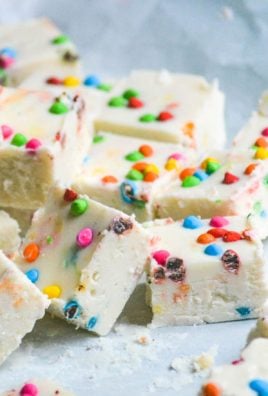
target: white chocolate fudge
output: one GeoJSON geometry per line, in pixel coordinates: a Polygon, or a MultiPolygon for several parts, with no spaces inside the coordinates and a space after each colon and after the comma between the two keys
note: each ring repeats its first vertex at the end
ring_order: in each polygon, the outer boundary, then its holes
{"type": "MultiPolygon", "coordinates": [[[[34,210],[26,209],[21,209],[9,207],[4,207],[6,208],[0,208],[0,214],[3,210],[4,211],[9,215],[11,219],[13,224],[15,223],[14,228],[14,233],[16,228],[16,233],[20,233],[21,236],[25,235],[31,224],[32,219],[34,212],[34,210]]],[[[9,235],[5,236],[10,240],[9,235]]],[[[14,242],[15,238],[13,238],[14,242]]],[[[17,244],[16,245],[18,248],[17,244]]]]}
{"type": "Polygon", "coordinates": [[[0,396],[74,396],[74,394],[69,391],[65,390],[59,385],[54,382],[55,381],[40,379],[35,379],[26,382],[22,385],[17,388],[13,388],[0,394],[0,396]]]}
{"type": "Polygon", "coordinates": [[[200,396],[264,396],[268,395],[268,368],[267,364],[268,354],[268,340],[259,338],[250,343],[243,351],[240,358],[228,365],[219,366],[214,368],[209,378],[203,386],[200,396]]]}
{"type": "Polygon", "coordinates": [[[203,220],[195,216],[188,216],[184,220],[176,222],[170,219],[160,220],[145,224],[146,229],[153,235],[151,242],[151,259],[148,277],[149,295],[150,302],[153,312],[153,326],[180,325],[185,325],[245,319],[257,317],[261,306],[268,294],[266,270],[262,244],[252,226],[250,219],[243,217],[224,217],[216,216],[208,220],[203,220]]]}
{"type": "Polygon", "coordinates": [[[225,141],[224,116],[224,96],[215,82],[211,84],[201,77],[193,75],[173,74],[166,71],[157,72],[140,70],[132,72],[129,77],[119,82],[113,91],[113,95],[107,102],[100,116],[96,121],[95,125],[97,131],[104,131],[167,142],[178,143],[201,150],[217,147],[222,148],[225,141]]]}
{"type": "Polygon", "coordinates": [[[177,174],[188,161],[192,160],[195,155],[194,150],[187,150],[179,145],[155,142],[137,138],[127,137],[106,133],[98,133],[93,140],[93,147],[84,161],[81,172],[74,183],[74,189],[81,193],[85,193],[93,199],[112,207],[119,209],[128,214],[135,214],[137,220],[141,222],[148,220],[153,219],[153,208],[152,206],[153,198],[157,191],[162,191],[177,174]]]}
{"type": "Polygon", "coordinates": [[[20,245],[21,241],[19,234],[20,234],[20,229],[16,220],[9,216],[9,214],[2,210],[0,210],[0,250],[2,250],[6,255],[11,256],[17,251],[20,245]]]}
{"type": "Polygon", "coordinates": [[[51,300],[50,312],[55,315],[64,318],[71,323],[102,335],[107,334],[111,329],[133,290],[140,276],[143,272],[148,255],[148,246],[147,233],[134,219],[116,210],[102,205],[90,199],[85,195],[78,195],[74,190],[57,188],[53,193],[45,207],[35,213],[31,227],[27,234],[19,256],[16,262],[19,266],[51,300]]]}
{"type": "Polygon", "coordinates": [[[68,184],[77,173],[83,157],[88,151],[91,139],[89,126],[86,120],[86,109],[84,101],[78,96],[63,95],[56,97],[49,92],[33,91],[0,87],[0,205],[4,207],[12,207],[22,209],[34,209],[42,206],[46,198],[49,188],[56,182],[68,184]]]}
{"type": "Polygon", "coordinates": [[[63,92],[67,92],[73,95],[77,94],[81,95],[86,102],[90,118],[92,118],[93,113],[95,117],[98,115],[108,99],[112,94],[113,86],[116,82],[109,80],[103,80],[99,77],[97,75],[89,74],[84,77],[78,74],[70,73],[60,67],[47,67],[43,70],[39,70],[32,74],[21,83],[19,87],[25,89],[35,89],[49,91],[59,96],[63,92]]]}
{"type": "Polygon", "coordinates": [[[0,364],[19,346],[23,337],[32,330],[36,321],[44,316],[45,310],[48,306],[48,300],[27,278],[16,266],[12,261],[10,261],[0,250],[0,299],[1,303],[0,314],[0,364]]]}
{"type": "Polygon", "coordinates": [[[81,68],[78,58],[77,50],[71,40],[58,29],[53,22],[46,18],[32,20],[15,24],[0,26],[0,79],[1,83],[15,85],[19,83],[25,78],[35,71],[44,69],[53,66],[62,68],[67,73],[79,73],[81,68]]]}
{"type": "Polygon", "coordinates": [[[155,197],[154,204],[157,217],[162,218],[171,217],[174,219],[182,218],[191,214],[199,215],[203,218],[208,218],[217,215],[246,215],[260,209],[262,197],[265,169],[262,161],[252,159],[249,150],[235,152],[231,154],[227,152],[214,152],[207,156],[200,162],[189,166],[181,171],[179,176],[169,186],[166,190],[161,192],[155,197]]]}

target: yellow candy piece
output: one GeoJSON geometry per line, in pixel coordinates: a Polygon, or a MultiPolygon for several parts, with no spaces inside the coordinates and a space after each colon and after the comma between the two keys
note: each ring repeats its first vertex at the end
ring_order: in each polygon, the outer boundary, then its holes
{"type": "Polygon", "coordinates": [[[206,158],[201,164],[201,167],[202,169],[206,169],[208,162],[220,162],[216,159],[217,158],[210,157],[206,158]]]}
{"type": "Polygon", "coordinates": [[[69,76],[65,78],[63,82],[65,86],[70,87],[76,87],[80,85],[81,84],[81,80],[78,78],[74,76],[69,76]]]}
{"type": "Polygon", "coordinates": [[[158,167],[155,164],[151,163],[149,164],[145,167],[145,168],[144,172],[147,173],[152,172],[158,175],[159,175],[160,172],[158,167]]]}
{"type": "Polygon", "coordinates": [[[165,169],[169,171],[173,170],[177,170],[178,171],[181,167],[180,168],[179,163],[176,159],[172,158],[169,158],[171,159],[168,159],[165,165],[165,169]]]}
{"type": "Polygon", "coordinates": [[[156,305],[152,306],[152,310],[154,314],[161,314],[163,311],[162,306],[158,304],[159,305],[156,305]]]}
{"type": "Polygon", "coordinates": [[[257,159],[263,160],[268,159],[268,149],[263,147],[259,147],[256,151],[254,158],[257,159]]]}
{"type": "Polygon", "coordinates": [[[61,293],[61,288],[57,285],[52,285],[48,286],[43,289],[43,293],[47,295],[49,299],[56,298],[60,297],[61,293]]]}

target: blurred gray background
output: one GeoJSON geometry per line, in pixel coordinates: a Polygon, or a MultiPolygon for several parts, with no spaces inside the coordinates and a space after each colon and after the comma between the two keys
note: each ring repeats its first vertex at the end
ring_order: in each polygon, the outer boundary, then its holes
{"type": "Polygon", "coordinates": [[[268,85],[268,58],[267,54],[268,32],[268,0],[121,0],[0,0],[0,24],[46,15],[52,18],[65,32],[71,36],[79,48],[84,62],[86,71],[109,76],[119,76],[127,73],[134,68],[166,68],[172,71],[201,74],[210,79],[217,77],[227,96],[227,106],[226,110],[228,133],[233,136],[243,124],[256,104],[259,95],[268,85]]]}

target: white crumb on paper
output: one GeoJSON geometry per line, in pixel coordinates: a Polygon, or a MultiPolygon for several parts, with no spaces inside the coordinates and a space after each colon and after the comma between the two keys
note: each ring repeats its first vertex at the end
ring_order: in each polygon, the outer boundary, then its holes
{"type": "Polygon", "coordinates": [[[227,6],[224,6],[222,9],[222,15],[224,19],[228,21],[232,21],[234,18],[234,12],[232,8],[227,6]]]}

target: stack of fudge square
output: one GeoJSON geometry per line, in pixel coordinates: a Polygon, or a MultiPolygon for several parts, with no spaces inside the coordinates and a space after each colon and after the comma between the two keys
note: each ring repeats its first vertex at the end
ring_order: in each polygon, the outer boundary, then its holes
{"type": "Polygon", "coordinates": [[[147,274],[147,300],[152,309],[154,326],[183,325],[246,319],[258,317],[268,296],[268,287],[262,241],[268,234],[268,93],[263,94],[255,112],[233,141],[229,150],[225,150],[224,97],[216,81],[210,83],[198,76],[158,71],[137,70],[122,79],[102,78],[93,74],[84,74],[76,47],[50,20],[40,19],[0,28],[0,270],[0,363],[18,346],[24,335],[32,330],[36,320],[42,318],[46,310],[70,323],[100,335],[106,335],[112,328],[143,273],[147,274]]]}

